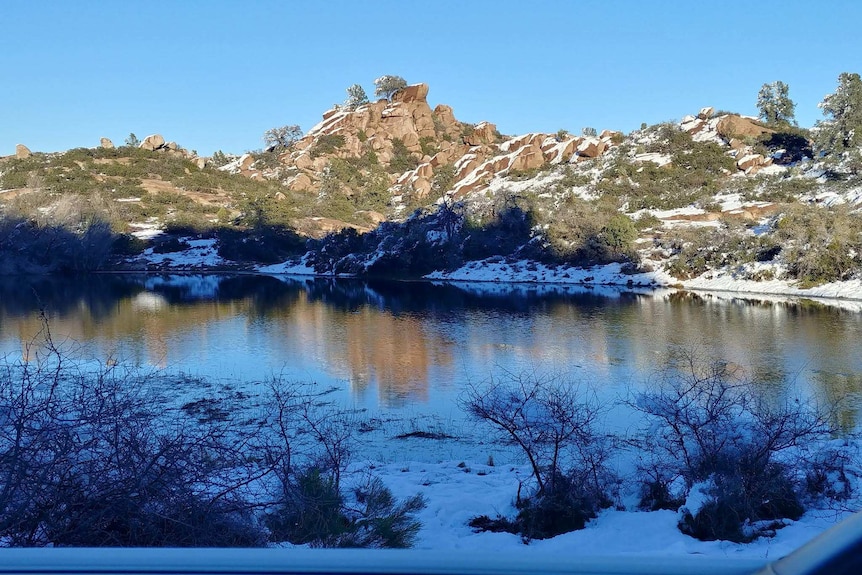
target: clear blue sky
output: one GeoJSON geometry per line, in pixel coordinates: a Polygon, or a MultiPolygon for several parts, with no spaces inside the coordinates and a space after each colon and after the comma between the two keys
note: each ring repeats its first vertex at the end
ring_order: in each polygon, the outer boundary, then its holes
{"type": "Polygon", "coordinates": [[[504,134],[583,128],[633,130],[641,124],[679,118],[706,105],[755,115],[756,94],[763,82],[788,82],[800,125],[809,126],[822,117],[816,103],[835,89],[840,72],[862,72],[862,2],[856,0],[760,1],[755,3],[654,0],[527,1],[523,0],[225,1],[179,1],[7,0],[0,7],[0,155],[12,154],[17,142],[40,152],[96,145],[102,135],[121,143],[131,131],[140,137],[156,132],[204,155],[214,151],[241,152],[262,147],[261,134],[273,125],[298,124],[307,131],[333,103],[344,101],[346,86],[359,82],[372,95],[374,78],[384,74],[401,74],[409,83],[424,82],[430,84],[429,102],[450,104],[461,121],[493,121],[504,134]]]}

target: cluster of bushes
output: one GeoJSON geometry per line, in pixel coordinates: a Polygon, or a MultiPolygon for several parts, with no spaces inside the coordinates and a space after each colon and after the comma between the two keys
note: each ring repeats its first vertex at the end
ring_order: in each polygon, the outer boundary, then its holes
{"type": "Polygon", "coordinates": [[[557,261],[584,266],[617,262],[636,262],[638,258],[634,245],[639,233],[634,221],[605,202],[592,202],[581,199],[573,194],[569,194],[558,204],[547,207],[537,205],[537,222],[542,226],[542,237],[547,244],[543,258],[547,261],[557,261]]]}
{"type": "Polygon", "coordinates": [[[637,256],[633,245],[638,233],[634,222],[624,214],[570,196],[565,205],[552,213],[536,199],[510,194],[499,194],[495,202],[482,211],[471,212],[460,202],[443,202],[433,211],[418,211],[401,223],[387,222],[361,237],[354,229],[347,229],[310,244],[311,262],[319,273],[417,277],[438,270],[454,269],[468,261],[480,260],[496,256],[527,258],[550,263],[570,263],[585,265],[636,261],[637,256]]]}
{"type": "MultiPolygon", "coordinates": [[[[667,250],[674,256],[666,269],[674,276],[683,279],[696,277],[712,269],[733,268],[752,262],[773,262],[782,264],[787,278],[797,280],[802,288],[830,282],[854,279],[862,273],[862,221],[846,206],[823,207],[794,204],[787,207],[775,220],[772,228],[756,235],[743,227],[726,225],[719,228],[696,228],[673,230],[658,241],[658,245],[667,250]]],[[[756,275],[744,279],[770,279],[756,275]]]]}
{"type": "MultiPolygon", "coordinates": [[[[681,228],[673,230],[657,241],[658,245],[670,251],[673,257],[666,269],[672,275],[680,279],[691,279],[713,269],[724,268],[736,269],[747,263],[773,261],[781,252],[781,247],[771,235],[765,234],[756,236],[741,226],[726,225],[719,228],[681,228]]],[[[744,277],[743,279],[768,279],[766,278],[744,277]]]]}
{"type": "Polygon", "coordinates": [[[348,463],[355,425],[347,413],[328,408],[324,397],[302,386],[274,380],[262,400],[263,412],[245,423],[227,415],[240,407],[216,398],[190,403],[177,410],[165,409],[166,399],[155,394],[153,376],[141,376],[117,366],[83,370],[52,342],[46,326],[43,341],[25,347],[25,362],[7,362],[0,367],[0,541],[11,546],[263,546],[272,540],[326,546],[409,547],[419,527],[413,515],[425,505],[420,496],[398,502],[380,482],[371,479],[348,491],[340,481],[348,463]]]}
{"type": "Polygon", "coordinates": [[[646,209],[670,209],[686,206],[707,195],[713,195],[720,190],[726,176],[736,171],[735,162],[720,145],[710,142],[695,142],[688,133],[668,124],[658,126],[652,144],[646,147],[643,151],[668,154],[672,162],[662,167],[651,162],[633,163],[625,159],[624,154],[617,154],[609,168],[605,170],[596,186],[598,191],[617,200],[619,205],[627,205],[629,210],[646,209]]]}
{"type": "Polygon", "coordinates": [[[745,380],[739,367],[725,362],[699,360],[688,352],[671,358],[660,385],[638,397],[632,406],[647,416],[646,430],[638,439],[644,455],[640,472],[644,475],[642,506],[649,509],[665,508],[680,509],[680,530],[702,540],[748,541],[782,526],[782,519],[798,519],[804,511],[803,502],[809,487],[808,478],[822,471],[823,462],[803,457],[806,445],[814,440],[829,437],[834,431],[834,424],[822,410],[797,398],[776,398],[758,387],[758,383],[745,380]]]}
{"type": "Polygon", "coordinates": [[[788,267],[788,274],[798,280],[802,286],[809,286],[859,277],[862,270],[862,219],[847,206],[841,205],[827,208],[792,206],[782,214],[775,225],[776,242],[783,246],[783,258],[788,267]]]}
{"type": "Polygon", "coordinates": [[[541,539],[583,528],[588,520],[596,517],[599,510],[612,504],[615,478],[608,465],[609,447],[607,439],[599,433],[596,425],[601,411],[596,402],[584,397],[576,385],[557,377],[540,377],[524,374],[507,374],[484,385],[468,386],[462,404],[468,414],[491,425],[497,432],[499,441],[517,445],[523,452],[531,467],[533,484],[527,486],[527,493],[522,493],[523,484],[519,487],[516,505],[519,511],[514,519],[481,516],[473,519],[470,525],[483,530],[507,531],[520,534],[526,539],[541,539]]]}
{"type": "Polygon", "coordinates": [[[801,516],[807,503],[822,497],[843,501],[851,491],[845,472],[846,454],[810,449],[815,442],[830,438],[837,428],[832,414],[811,403],[770,393],[763,382],[749,381],[734,364],[700,359],[688,351],[672,356],[659,382],[629,402],[629,407],[642,414],[642,430],[627,439],[606,437],[598,432],[604,408],[572,382],[553,377],[509,373],[486,384],[469,386],[462,401],[466,412],[496,430],[500,440],[520,447],[532,470],[531,482],[519,486],[515,505],[519,512],[514,518],[477,516],[470,523],[475,529],[519,533],[525,540],[550,537],[582,527],[602,509],[620,501],[620,480],[608,463],[619,449],[636,450],[641,508],[648,510],[670,509],[679,511],[679,530],[698,539],[744,542],[768,534],[801,516]]]}

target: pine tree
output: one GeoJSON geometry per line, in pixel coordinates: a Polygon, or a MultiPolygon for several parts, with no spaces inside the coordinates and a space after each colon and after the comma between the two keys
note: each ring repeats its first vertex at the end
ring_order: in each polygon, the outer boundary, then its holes
{"type": "Polygon", "coordinates": [[[374,81],[375,87],[375,96],[381,96],[389,100],[395,92],[407,86],[406,81],[401,76],[385,75],[378,78],[374,81]]]}
{"type": "Polygon", "coordinates": [[[282,151],[291,149],[296,142],[302,137],[302,131],[299,125],[287,125],[285,126],[272,128],[266,131],[263,136],[264,141],[268,150],[277,151],[282,151]]]}
{"type": "Polygon", "coordinates": [[[775,82],[763,84],[758,95],[757,104],[759,111],[759,117],[764,120],[767,124],[774,125],[795,125],[795,103],[789,98],[789,86],[780,80],[775,82]]]}
{"type": "Polygon", "coordinates": [[[817,147],[821,152],[830,153],[842,153],[862,145],[862,79],[858,73],[845,73],[840,74],[838,81],[838,87],[835,93],[826,96],[819,106],[827,119],[817,123],[817,147]]]}
{"type": "Polygon", "coordinates": [[[344,105],[347,108],[353,110],[360,106],[368,103],[368,98],[366,93],[362,86],[358,84],[354,84],[346,89],[348,97],[344,105]]]}

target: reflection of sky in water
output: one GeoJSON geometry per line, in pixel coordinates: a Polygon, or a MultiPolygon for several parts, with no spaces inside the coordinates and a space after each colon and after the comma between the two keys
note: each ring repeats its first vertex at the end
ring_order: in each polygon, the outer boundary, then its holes
{"type": "Polygon", "coordinates": [[[694,348],[705,355],[740,364],[756,381],[780,386],[776,396],[815,391],[829,397],[860,392],[862,368],[862,314],[814,307],[661,295],[592,295],[556,289],[552,292],[485,297],[451,287],[417,283],[374,283],[305,280],[289,282],[267,277],[154,276],[141,280],[100,279],[93,285],[39,285],[30,290],[40,296],[32,299],[26,291],[0,290],[0,352],[20,357],[23,343],[39,330],[38,306],[45,305],[55,339],[77,341],[84,355],[222,380],[259,381],[273,376],[338,386],[341,401],[364,408],[422,409],[450,415],[465,382],[481,382],[492,373],[529,371],[562,373],[575,381],[597,386],[604,400],[618,397],[652,379],[672,348],[694,348]]]}

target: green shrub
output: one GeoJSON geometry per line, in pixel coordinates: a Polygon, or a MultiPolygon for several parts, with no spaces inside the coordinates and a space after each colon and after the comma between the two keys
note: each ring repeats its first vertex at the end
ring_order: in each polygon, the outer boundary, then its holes
{"type": "Polygon", "coordinates": [[[526,539],[544,539],[584,528],[588,520],[595,518],[601,509],[609,506],[610,502],[604,494],[593,492],[587,484],[575,478],[560,475],[554,483],[553,489],[541,494],[521,500],[517,506],[519,510],[515,522],[521,535],[526,539]]]}
{"type": "Polygon", "coordinates": [[[410,153],[403,141],[399,138],[394,138],[392,142],[393,146],[392,158],[389,165],[389,173],[402,173],[416,168],[419,163],[419,159],[414,154],[410,153]]]}
{"type": "Polygon", "coordinates": [[[439,150],[436,139],[437,138],[429,136],[421,137],[419,141],[422,155],[425,156],[434,156],[439,150]]]}
{"type": "Polygon", "coordinates": [[[295,544],[310,544],[322,547],[337,547],[340,538],[350,530],[350,522],[342,512],[344,500],[333,477],[317,467],[309,467],[298,472],[287,491],[285,503],[278,511],[267,516],[266,524],[274,541],[288,541],[295,544]]]}
{"type": "Polygon", "coordinates": [[[325,135],[318,136],[310,150],[310,154],[312,158],[316,158],[320,156],[332,154],[344,146],[345,142],[344,136],[336,134],[323,134],[325,135]]]}
{"type": "Polygon", "coordinates": [[[412,546],[421,524],[412,516],[425,507],[425,500],[420,494],[399,503],[380,480],[376,478],[354,489],[354,496],[358,505],[354,508],[348,506],[335,478],[330,474],[316,467],[311,467],[299,471],[287,490],[285,502],[278,510],[266,516],[266,524],[274,541],[288,541],[295,544],[309,544],[314,547],[406,548],[412,546]]]}
{"type": "Polygon", "coordinates": [[[830,208],[792,206],[782,214],[776,225],[775,239],[784,247],[784,259],[788,266],[789,274],[800,281],[803,287],[844,280],[854,277],[862,270],[862,220],[846,206],[837,206],[830,208]]]}

